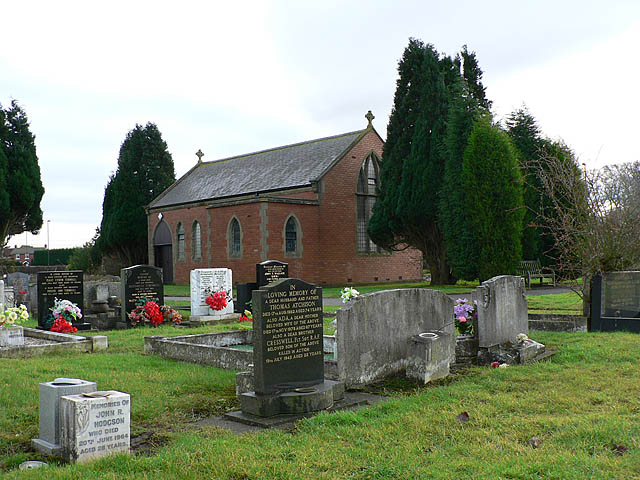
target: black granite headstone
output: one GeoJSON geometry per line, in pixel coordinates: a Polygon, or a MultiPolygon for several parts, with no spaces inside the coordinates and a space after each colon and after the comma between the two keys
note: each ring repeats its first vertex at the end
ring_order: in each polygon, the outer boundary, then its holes
{"type": "MultiPolygon", "coordinates": [[[[50,314],[56,298],[60,300],[68,300],[77,305],[81,310],[83,307],[83,271],[46,271],[37,273],[38,313],[38,327],[44,328],[45,320],[50,314]]],[[[90,324],[85,323],[81,318],[76,322],[71,323],[80,330],[85,330],[90,328],[90,324]]]]}
{"type": "Polygon", "coordinates": [[[164,304],[163,276],[162,269],[151,265],[139,265],[130,267],[121,270],[121,291],[122,297],[121,322],[129,323],[128,314],[136,308],[136,301],[143,299],[154,299],[159,306],[164,304]]]}
{"type": "Polygon", "coordinates": [[[252,300],[252,292],[257,288],[257,284],[254,282],[250,283],[240,283],[236,284],[236,299],[234,303],[234,311],[237,313],[242,313],[246,310],[251,308],[246,304],[252,300]]]}
{"type": "Polygon", "coordinates": [[[628,330],[640,333],[640,271],[627,271],[625,272],[611,272],[595,275],[591,285],[591,317],[588,323],[588,331],[605,331],[628,330]]]}
{"type": "Polygon", "coordinates": [[[288,263],[286,263],[274,260],[267,260],[256,265],[256,278],[257,288],[260,288],[268,284],[283,278],[288,278],[288,263]]]}
{"type": "Polygon", "coordinates": [[[283,279],[253,292],[254,334],[254,382],[255,394],[266,395],[318,384],[324,382],[323,332],[322,311],[322,289],[298,279],[283,279]]]}

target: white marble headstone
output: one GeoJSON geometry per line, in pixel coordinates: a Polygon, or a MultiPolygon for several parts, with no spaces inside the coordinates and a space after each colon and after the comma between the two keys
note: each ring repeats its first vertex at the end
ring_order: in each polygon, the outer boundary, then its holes
{"type": "Polygon", "coordinates": [[[209,315],[221,315],[232,314],[234,310],[232,298],[232,270],[227,268],[211,268],[207,269],[197,269],[191,270],[190,275],[191,316],[200,315],[204,316],[209,315]],[[213,293],[219,291],[225,291],[227,296],[227,306],[223,309],[219,311],[214,311],[210,309],[206,302],[206,298],[213,293]]]}
{"type": "Polygon", "coordinates": [[[61,439],[62,455],[69,461],[81,463],[116,453],[129,453],[130,445],[130,414],[131,410],[130,395],[125,393],[114,391],[99,391],[83,394],[64,396],[60,398],[60,407],[61,439]]]}

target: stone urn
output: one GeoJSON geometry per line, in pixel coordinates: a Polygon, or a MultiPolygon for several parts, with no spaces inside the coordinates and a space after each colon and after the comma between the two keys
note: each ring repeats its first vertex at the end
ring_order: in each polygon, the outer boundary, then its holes
{"type": "Polygon", "coordinates": [[[94,313],[108,313],[109,311],[109,304],[107,300],[96,300],[92,302],[92,308],[94,313]]]}

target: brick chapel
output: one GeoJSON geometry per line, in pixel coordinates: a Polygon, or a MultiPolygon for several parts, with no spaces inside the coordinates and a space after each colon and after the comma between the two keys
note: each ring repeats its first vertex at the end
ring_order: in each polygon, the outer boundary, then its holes
{"type": "Polygon", "coordinates": [[[375,200],[379,180],[383,141],[372,125],[373,114],[366,114],[368,126],[362,130],[204,163],[199,150],[197,164],[147,206],[149,233],[149,262],[164,269],[165,282],[189,283],[190,270],[197,268],[232,268],[234,282],[255,282],[257,263],[267,260],[277,260],[289,263],[289,275],[311,283],[343,285],[356,283],[421,279],[422,275],[421,255],[412,249],[393,253],[382,250],[369,239],[366,230],[375,200]]]}

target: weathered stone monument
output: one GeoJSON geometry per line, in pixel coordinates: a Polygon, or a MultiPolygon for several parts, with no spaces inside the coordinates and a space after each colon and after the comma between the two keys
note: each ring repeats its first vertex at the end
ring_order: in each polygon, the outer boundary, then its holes
{"type": "MultiPolygon", "coordinates": [[[[45,328],[45,320],[50,314],[56,298],[60,300],[68,300],[82,309],[84,304],[83,299],[83,271],[47,271],[37,273],[38,311],[38,328],[45,328]]],[[[71,324],[79,330],[89,330],[92,326],[81,319],[71,324]]]]}
{"type": "Polygon", "coordinates": [[[344,385],[339,382],[324,379],[322,304],[322,289],[298,279],[281,279],[253,292],[254,334],[253,342],[254,376],[254,391],[239,394],[242,412],[232,412],[229,416],[249,423],[259,417],[271,417],[281,414],[302,414],[332,407],[334,402],[342,398],[344,393],[344,385]]]}
{"type": "Polygon", "coordinates": [[[0,280],[0,304],[4,305],[5,301],[5,290],[4,281],[2,280],[0,280]]]}
{"type": "Polygon", "coordinates": [[[449,375],[454,349],[450,334],[439,332],[425,332],[412,336],[409,341],[407,348],[407,359],[406,376],[421,383],[425,384],[431,381],[443,378],[449,375]]]}
{"type": "Polygon", "coordinates": [[[529,339],[519,342],[518,337],[522,335],[528,337],[528,309],[525,291],[525,285],[523,277],[503,275],[491,278],[477,287],[474,293],[478,311],[478,364],[488,364],[495,361],[509,364],[531,362],[546,351],[544,345],[529,339]]]}
{"type": "Polygon", "coordinates": [[[29,286],[30,275],[22,272],[13,272],[7,274],[7,285],[13,287],[15,304],[18,305],[23,304],[29,307],[30,291],[30,284],[29,286]]]}
{"type": "Polygon", "coordinates": [[[44,382],[39,384],[39,411],[40,415],[39,426],[40,438],[32,439],[32,444],[33,448],[42,453],[50,455],[61,455],[60,429],[60,398],[66,395],[72,395],[97,391],[97,383],[80,379],[64,378],[57,378],[50,382],[44,382]]]}
{"type": "Polygon", "coordinates": [[[163,278],[162,269],[151,265],[136,265],[121,270],[121,293],[122,297],[121,318],[121,322],[130,325],[128,314],[136,308],[136,302],[146,299],[153,300],[159,305],[163,305],[164,301],[163,278]]]}
{"type": "Polygon", "coordinates": [[[190,271],[190,277],[191,320],[196,321],[219,320],[234,313],[232,294],[232,273],[231,269],[225,268],[209,268],[205,269],[196,269],[190,271]],[[212,310],[206,302],[207,297],[216,292],[225,292],[227,301],[227,305],[221,310],[212,310]]]}
{"type": "Polygon", "coordinates": [[[61,435],[61,454],[67,461],[81,463],[108,455],[119,453],[129,453],[130,447],[130,416],[131,406],[129,394],[115,391],[93,391],[95,392],[64,396],[60,398],[61,435]]]}

